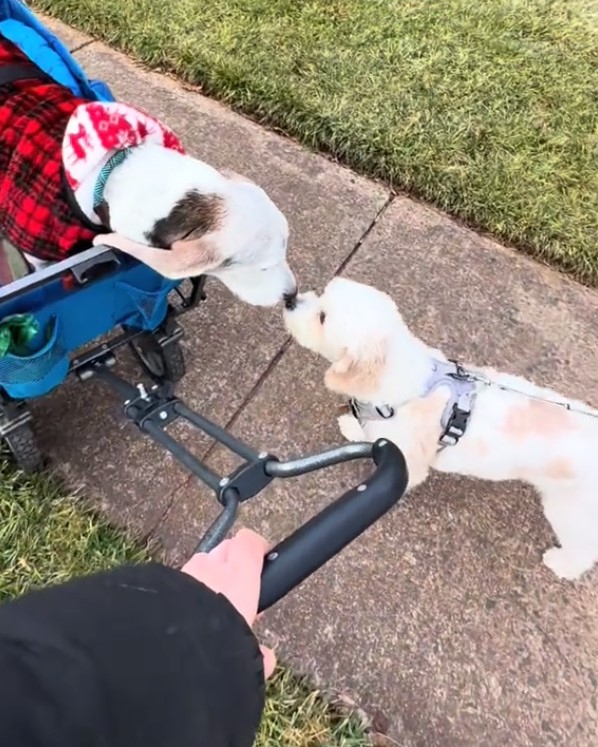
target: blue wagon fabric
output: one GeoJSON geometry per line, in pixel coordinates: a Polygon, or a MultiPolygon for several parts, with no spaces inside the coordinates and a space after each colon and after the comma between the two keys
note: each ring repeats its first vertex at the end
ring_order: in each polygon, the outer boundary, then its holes
{"type": "Polygon", "coordinates": [[[38,18],[24,5],[16,0],[0,0],[0,33],[15,44],[28,56],[30,60],[59,83],[67,87],[77,96],[102,101],[114,101],[114,96],[105,82],[88,78],[83,70],[60,40],[40,22],[38,18]]]}

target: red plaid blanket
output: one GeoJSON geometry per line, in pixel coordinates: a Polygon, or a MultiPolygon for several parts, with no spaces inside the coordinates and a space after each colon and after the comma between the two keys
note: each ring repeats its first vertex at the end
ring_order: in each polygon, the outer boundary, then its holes
{"type": "MultiPolygon", "coordinates": [[[[95,234],[84,224],[70,207],[63,179],[62,148],[66,126],[75,109],[86,100],[76,98],[68,89],[55,83],[34,79],[20,81],[0,86],[0,230],[14,246],[40,259],[56,261],[89,246],[95,234]]],[[[0,66],[29,61],[18,48],[0,36],[0,66]]]]}

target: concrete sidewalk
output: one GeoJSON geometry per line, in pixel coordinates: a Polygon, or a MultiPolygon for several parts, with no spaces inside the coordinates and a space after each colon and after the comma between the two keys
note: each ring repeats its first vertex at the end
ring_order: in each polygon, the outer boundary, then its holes
{"type": "MultiPolygon", "coordinates": [[[[438,475],[266,616],[264,635],[280,643],[280,655],[300,670],[364,706],[374,718],[377,729],[401,745],[428,747],[484,747],[564,745],[582,747],[598,744],[598,571],[579,584],[559,583],[541,564],[542,553],[553,541],[536,496],[519,484],[491,485],[438,475]]],[[[119,97],[150,110],[178,131],[192,152],[218,166],[227,166],[255,177],[288,215],[292,232],[291,260],[304,286],[321,286],[338,271],[391,292],[415,332],[455,356],[499,366],[598,405],[598,295],[456,224],[445,216],[360,177],[269,132],[164,77],[143,72],[107,48],[53,23],[90,75],[107,80],[119,97]]],[[[323,389],[321,363],[287,342],[278,311],[265,312],[240,305],[217,283],[209,283],[206,306],[184,318],[189,373],[178,389],[187,402],[255,444],[289,457],[339,442],[333,400],[323,389]]],[[[81,486],[113,520],[161,541],[172,563],[184,559],[215,512],[211,495],[122,421],[117,406],[102,389],[72,382],[36,406],[46,448],[73,485],[81,486]]],[[[363,468],[351,466],[273,486],[247,507],[242,520],[276,541],[360,478],[363,468]]],[[[184,432],[184,438],[218,470],[231,468],[226,454],[184,432]]]]}

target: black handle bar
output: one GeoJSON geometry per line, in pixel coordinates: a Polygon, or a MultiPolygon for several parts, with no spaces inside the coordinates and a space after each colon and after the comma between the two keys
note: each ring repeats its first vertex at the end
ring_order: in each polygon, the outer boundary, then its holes
{"type": "Polygon", "coordinates": [[[299,528],[274,548],[265,559],[259,603],[259,611],[266,610],[282,598],[359,536],[398,502],[407,488],[408,474],[403,454],[393,443],[386,440],[379,440],[372,445],[372,457],[377,469],[369,479],[347,492],[299,528]]]}
{"type": "Polygon", "coordinates": [[[366,458],[373,459],[377,469],[368,479],[343,495],[308,521],[273,549],[265,559],[259,603],[259,612],[269,608],[321,567],[399,502],[408,485],[408,472],[403,454],[391,441],[380,439],[374,443],[351,443],[316,454],[284,462],[266,452],[258,452],[204,416],[190,409],[172,393],[170,385],[156,385],[149,392],[141,385],[135,387],[112,371],[101,361],[94,361],[86,367],[83,378],[96,376],[122,396],[125,416],[169,452],[200,480],[214,491],[222,507],[221,512],[199,542],[195,552],[208,552],[224,539],[236,520],[240,504],[258,494],[274,479],[298,476],[344,462],[366,458]],[[168,425],[179,417],[245,460],[229,476],[221,476],[191,453],[188,449],[165,430],[168,425]]]}

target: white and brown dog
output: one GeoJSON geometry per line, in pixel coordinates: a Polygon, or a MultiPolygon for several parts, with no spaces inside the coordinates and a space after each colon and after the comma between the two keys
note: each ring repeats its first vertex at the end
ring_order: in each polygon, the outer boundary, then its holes
{"type": "Polygon", "coordinates": [[[285,311],[285,324],[298,343],[332,363],[325,374],[326,387],[351,399],[351,412],[339,416],[340,433],[350,441],[372,441],[382,437],[390,439],[404,452],[409,470],[409,489],[423,482],[431,469],[494,481],[521,480],[533,485],[541,495],[544,511],[561,545],[545,551],[544,562],[560,578],[576,579],[598,562],[598,411],[520,378],[485,368],[463,367],[448,360],[442,352],[429,347],[409,331],[391,297],[375,288],[339,277],[330,282],[321,296],[312,293],[300,294],[294,307],[285,311]]]}
{"type": "Polygon", "coordinates": [[[114,233],[97,237],[94,243],[104,243],[130,254],[168,278],[176,279],[206,274],[217,278],[239,298],[252,305],[269,306],[297,293],[296,280],[286,260],[288,229],[287,220],[261,187],[248,179],[229,171],[219,171],[204,162],[173,150],[148,144],[139,146],[113,173],[106,185],[104,195],[114,233]]]}
{"type": "Polygon", "coordinates": [[[34,269],[84,250],[93,243],[111,245],[139,259],[167,278],[178,279],[205,274],[218,278],[238,297],[251,305],[270,306],[297,293],[296,282],[287,262],[288,221],[262,188],[247,179],[218,170],[185,152],[183,144],[171,129],[147,113],[126,103],[95,101],[78,97],[33,65],[21,49],[0,34],[0,238],[25,255],[34,269]]]}

